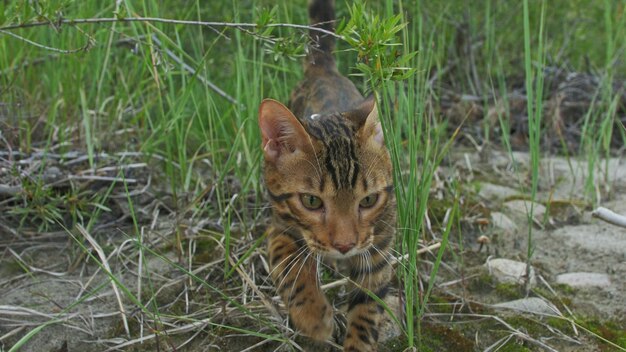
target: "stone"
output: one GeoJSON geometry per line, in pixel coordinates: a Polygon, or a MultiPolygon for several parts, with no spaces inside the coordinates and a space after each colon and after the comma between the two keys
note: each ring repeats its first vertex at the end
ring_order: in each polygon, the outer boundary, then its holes
{"type": "MultiPolygon", "coordinates": [[[[503,258],[495,258],[487,261],[485,265],[494,279],[500,283],[512,283],[521,285],[526,283],[526,263],[525,263],[503,258]]],[[[529,282],[532,287],[536,284],[536,279],[534,270],[531,266],[530,271],[530,275],[529,282]]]]}
{"type": "Polygon", "coordinates": [[[503,231],[507,234],[514,234],[518,231],[518,226],[506,215],[500,212],[491,212],[491,222],[493,226],[503,231]]]}
{"type": "Polygon", "coordinates": [[[540,314],[553,314],[558,313],[558,309],[550,303],[540,298],[536,297],[530,297],[526,298],[500,303],[491,306],[495,308],[505,309],[509,309],[527,313],[540,314]]]}
{"type": "Polygon", "coordinates": [[[508,187],[496,184],[488,183],[481,183],[479,187],[478,195],[482,198],[486,200],[492,201],[497,200],[503,200],[508,197],[514,196],[520,194],[516,190],[508,187]]]}
{"type": "Polygon", "coordinates": [[[556,282],[560,284],[564,284],[568,285],[572,287],[580,288],[589,287],[607,287],[611,285],[610,279],[608,275],[603,273],[583,272],[573,272],[561,274],[556,277],[556,282]]]}
{"type": "Polygon", "coordinates": [[[542,222],[546,211],[546,207],[539,203],[534,203],[528,200],[511,200],[513,201],[506,202],[505,206],[513,212],[523,216],[527,218],[529,211],[530,213],[531,203],[533,206],[533,216],[537,221],[542,222]]]}
{"type": "MultiPolygon", "coordinates": [[[[403,334],[402,329],[398,326],[393,318],[392,318],[387,311],[380,322],[379,329],[379,341],[382,342],[395,338],[403,334]]],[[[403,317],[403,308],[401,304],[401,300],[397,295],[393,294],[389,294],[384,298],[385,303],[390,310],[394,313],[396,317],[403,317]]]]}

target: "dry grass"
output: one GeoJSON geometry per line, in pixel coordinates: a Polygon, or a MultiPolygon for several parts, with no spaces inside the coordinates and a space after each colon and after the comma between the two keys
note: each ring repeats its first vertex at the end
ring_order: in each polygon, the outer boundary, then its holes
{"type": "MultiPolygon", "coordinates": [[[[260,351],[306,350],[312,343],[291,329],[285,311],[268,276],[264,237],[269,214],[261,186],[256,108],[262,97],[286,98],[298,78],[305,34],[280,23],[255,31],[252,21],[305,23],[305,8],[283,1],[273,10],[260,3],[232,8],[230,3],[214,2],[181,6],[176,0],[119,2],[102,7],[97,3],[49,1],[48,13],[19,17],[41,2],[28,2],[6,11],[5,27],[33,20],[47,26],[16,31],[0,45],[0,219],[0,350],[66,350],[201,351],[207,350],[260,351]],[[137,22],[97,27],[69,26],[69,18],[84,18],[120,10],[122,16],[160,16],[193,21],[217,15],[249,24],[242,32],[137,22]],[[96,45],[84,52],[67,54],[93,40],[96,45]],[[57,28],[47,20],[63,13],[57,28]]],[[[524,151],[529,148],[528,97],[520,63],[521,7],[503,7],[492,1],[473,3],[466,13],[467,3],[425,2],[422,7],[389,0],[372,13],[385,14],[376,29],[363,24],[354,34],[372,33],[392,42],[401,36],[406,53],[419,52],[408,63],[416,75],[397,83],[384,79],[381,97],[388,143],[397,151],[398,189],[404,194],[398,243],[416,243],[414,260],[407,260],[407,249],[399,244],[396,261],[399,275],[388,305],[399,323],[380,351],[398,351],[417,344],[423,350],[626,350],[622,313],[604,298],[621,293],[598,290],[587,300],[598,301],[601,309],[615,309],[609,322],[592,320],[603,314],[585,310],[577,299],[589,292],[554,285],[554,277],[562,268],[558,255],[566,243],[541,242],[550,255],[531,257],[532,243],[519,238],[528,229],[551,236],[553,230],[591,222],[585,217],[592,204],[620,199],[624,178],[618,175],[625,137],[626,101],[624,78],[614,74],[622,66],[623,8],[606,1],[603,6],[577,1],[548,9],[559,15],[549,16],[546,54],[553,62],[536,70],[544,75],[542,135],[533,147],[567,156],[568,174],[544,164],[533,170],[524,151]],[[531,261],[538,273],[539,285],[529,290],[497,284],[482,266],[492,256],[531,261]],[[529,199],[530,172],[540,172],[539,194],[533,202],[548,207],[543,217],[514,221],[517,230],[499,228],[490,215],[507,211],[505,202],[529,199]],[[495,303],[529,296],[542,299],[553,310],[543,314],[496,309],[495,303]],[[384,30],[398,6],[409,25],[398,33],[384,30]],[[582,8],[595,15],[605,10],[604,27],[578,13],[582,8]],[[406,307],[408,275],[413,282],[415,306],[406,307]],[[482,194],[480,188],[495,185],[512,195],[482,194]],[[589,37],[609,39],[590,43],[578,32],[589,31],[589,37]],[[415,312],[411,332],[404,319],[415,312]],[[555,19],[575,17],[575,24],[555,19]]],[[[344,305],[347,279],[326,267],[323,286],[340,312],[344,305]]],[[[367,66],[355,71],[355,52],[339,50],[339,61],[343,72],[390,73],[367,66]]],[[[338,313],[336,338],[318,348],[339,351],[345,320],[338,313]]],[[[612,279],[620,285],[620,267],[607,252],[602,270],[614,270],[612,279]]],[[[588,265],[586,246],[579,246],[569,256],[588,265]]],[[[380,52],[396,59],[400,53],[383,46],[380,52]]],[[[368,87],[366,78],[353,77],[359,86],[368,87]]]]}

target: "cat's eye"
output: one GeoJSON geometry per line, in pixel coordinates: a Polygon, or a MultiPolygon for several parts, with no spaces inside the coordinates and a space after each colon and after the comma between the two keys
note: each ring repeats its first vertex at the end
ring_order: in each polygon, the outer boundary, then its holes
{"type": "Polygon", "coordinates": [[[376,192],[365,197],[360,201],[359,206],[362,208],[369,208],[373,206],[377,203],[378,198],[378,194],[376,192]]]}
{"type": "Polygon", "coordinates": [[[322,199],[318,197],[310,194],[300,194],[300,199],[304,207],[310,210],[316,210],[320,209],[323,205],[322,199]]]}

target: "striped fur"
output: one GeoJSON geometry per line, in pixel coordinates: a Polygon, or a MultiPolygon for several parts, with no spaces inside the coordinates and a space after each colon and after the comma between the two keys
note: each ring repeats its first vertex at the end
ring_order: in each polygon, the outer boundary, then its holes
{"type": "MultiPolygon", "coordinates": [[[[302,333],[316,340],[327,340],[334,331],[333,307],[320,289],[318,273],[326,258],[342,262],[352,283],[344,351],[375,351],[378,338],[378,326],[383,310],[370,295],[374,294],[381,298],[386,295],[392,275],[390,252],[395,232],[395,204],[390,157],[384,143],[374,97],[364,98],[347,78],[338,73],[332,54],[334,38],[311,31],[311,50],[305,62],[305,78],[292,93],[289,108],[274,100],[264,100],[258,110],[264,156],[264,178],[273,208],[272,224],[269,230],[268,252],[272,278],[279,294],[288,308],[291,324],[302,333]]],[[[332,31],[334,16],[334,2],[330,0],[313,0],[309,4],[310,23],[332,31]]]]}

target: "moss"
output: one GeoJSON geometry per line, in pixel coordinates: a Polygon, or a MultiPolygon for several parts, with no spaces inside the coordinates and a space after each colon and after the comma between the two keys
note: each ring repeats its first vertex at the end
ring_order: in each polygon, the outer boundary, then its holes
{"type": "Polygon", "coordinates": [[[572,287],[568,285],[564,284],[556,284],[554,287],[555,290],[560,293],[566,294],[568,295],[575,294],[576,290],[572,287]]]}
{"type": "Polygon", "coordinates": [[[493,277],[486,271],[482,271],[479,275],[472,278],[469,284],[469,290],[476,293],[488,293],[492,291],[495,284],[493,277]]]}
{"type": "Polygon", "coordinates": [[[496,285],[495,289],[497,294],[501,297],[507,299],[518,299],[524,297],[524,295],[520,286],[516,284],[512,283],[501,283],[496,285]]]}
{"type": "Polygon", "coordinates": [[[559,330],[562,332],[566,333],[566,334],[572,330],[572,324],[567,320],[554,317],[548,317],[546,320],[546,324],[559,330]]]}
{"type": "MultiPolygon", "coordinates": [[[[577,319],[576,323],[592,332],[592,333],[601,337],[623,348],[626,348],[626,324],[611,321],[601,322],[597,320],[587,320],[577,319]]],[[[606,347],[607,344],[600,340],[606,347]]]]}
{"type": "Polygon", "coordinates": [[[389,352],[401,352],[405,350],[408,346],[408,342],[406,337],[403,335],[400,336],[386,341],[379,346],[379,350],[389,352]]]}
{"type": "Polygon", "coordinates": [[[507,352],[528,352],[532,350],[528,348],[514,339],[511,339],[511,340],[501,347],[498,351],[507,352]]]}
{"type": "Polygon", "coordinates": [[[452,313],[455,311],[454,307],[455,307],[449,299],[445,297],[436,295],[431,295],[428,304],[429,308],[432,312],[441,313],[452,313]]]}
{"type": "MultiPolygon", "coordinates": [[[[217,242],[207,237],[198,237],[195,244],[196,248],[195,254],[193,258],[194,263],[202,264],[208,263],[216,259],[217,253],[220,253],[222,251],[216,251],[217,242]]],[[[188,244],[188,240],[184,240],[182,244],[183,248],[186,248],[188,244]]]]}
{"type": "MultiPolygon", "coordinates": [[[[428,322],[421,322],[421,340],[418,346],[420,351],[475,351],[478,347],[470,337],[475,335],[477,331],[481,332],[480,342],[482,346],[491,344],[510,333],[504,329],[501,324],[492,320],[485,320],[471,324],[462,324],[450,326],[428,322]]],[[[505,319],[507,323],[534,338],[539,339],[553,335],[545,326],[553,327],[570,336],[574,334],[571,322],[565,319],[549,317],[541,318],[530,316],[512,316],[505,319]]],[[[588,320],[580,319],[575,322],[595,334],[621,347],[626,349],[626,322],[588,320]]],[[[536,346],[519,339],[512,339],[499,349],[499,351],[520,352],[535,350],[536,346]]],[[[383,343],[380,351],[403,351],[409,346],[405,337],[400,337],[383,343]]],[[[614,346],[604,343],[597,337],[587,341],[595,350],[604,351],[614,351],[614,346]]],[[[435,298],[437,302],[446,303],[446,296],[435,298]]],[[[554,347],[560,350],[564,345],[557,343],[554,347]]]]}
{"type": "MultiPolygon", "coordinates": [[[[587,320],[579,318],[575,322],[579,325],[590,331],[591,333],[601,337],[623,348],[626,348],[626,324],[612,321],[601,322],[597,320],[587,320]]],[[[506,319],[506,322],[517,328],[521,328],[530,335],[536,337],[545,335],[546,331],[544,324],[546,324],[561,331],[566,334],[574,334],[571,322],[565,319],[550,317],[543,320],[543,324],[540,324],[531,319],[519,316],[506,319]]],[[[597,342],[609,348],[600,350],[612,350],[609,346],[601,340],[596,338],[597,342]]]]}
{"type": "Polygon", "coordinates": [[[439,224],[443,223],[443,220],[448,209],[452,207],[453,204],[452,199],[442,198],[444,199],[439,199],[429,200],[428,207],[428,212],[432,219],[437,219],[439,224]]]}
{"type": "Polygon", "coordinates": [[[7,260],[3,262],[3,267],[1,272],[3,277],[6,275],[7,276],[18,275],[28,271],[16,260],[7,260]]]}
{"type": "MultiPolygon", "coordinates": [[[[444,325],[422,322],[421,325],[421,341],[416,341],[421,352],[454,351],[475,351],[475,346],[473,340],[466,338],[461,331],[444,325]]],[[[380,351],[398,352],[405,351],[408,347],[408,340],[404,335],[395,339],[390,340],[378,347],[380,351]]]]}
{"type": "Polygon", "coordinates": [[[546,330],[544,326],[538,323],[534,320],[521,315],[517,316],[513,316],[505,319],[507,323],[516,328],[528,333],[528,335],[536,337],[545,335],[548,331],[546,330]]]}
{"type": "Polygon", "coordinates": [[[570,286],[566,285],[556,285],[554,286],[556,293],[556,295],[549,291],[545,289],[538,287],[532,289],[533,292],[539,296],[546,298],[560,310],[566,310],[565,306],[566,307],[572,306],[572,299],[567,295],[572,295],[575,291],[570,286]]]}
{"type": "Polygon", "coordinates": [[[459,331],[455,329],[442,325],[427,323],[422,323],[422,351],[473,351],[475,347],[473,340],[467,338],[459,331]]]}

